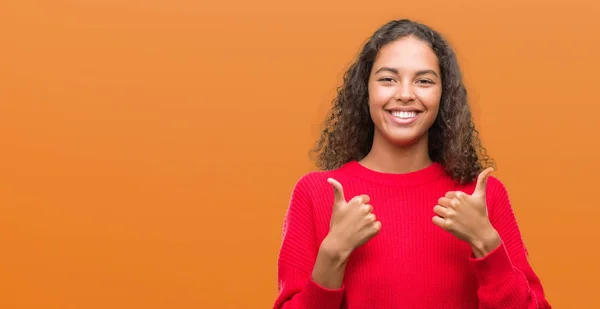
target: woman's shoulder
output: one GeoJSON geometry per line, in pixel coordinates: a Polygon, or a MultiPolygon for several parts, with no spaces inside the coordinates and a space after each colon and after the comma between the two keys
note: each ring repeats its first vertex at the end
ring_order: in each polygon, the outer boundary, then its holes
{"type": "Polygon", "coordinates": [[[489,175],[487,180],[486,187],[486,194],[487,196],[496,197],[503,197],[508,195],[507,189],[505,183],[499,178],[495,176],[491,175],[489,175]]]}
{"type": "Polygon", "coordinates": [[[316,170],[310,171],[300,176],[296,181],[295,186],[295,190],[313,190],[318,187],[330,186],[327,181],[328,178],[332,178],[337,179],[344,173],[345,165],[336,169],[328,170],[316,170]]]}
{"type": "Polygon", "coordinates": [[[328,199],[332,197],[331,186],[327,181],[327,179],[336,177],[338,170],[328,170],[326,171],[318,170],[316,171],[311,171],[304,174],[297,178],[292,190],[289,205],[290,211],[294,209],[303,209],[315,207],[315,203],[328,201],[328,199]]]}
{"type": "MultiPolygon", "coordinates": [[[[505,185],[503,181],[500,177],[493,175],[489,175],[486,182],[486,187],[487,189],[492,188],[496,189],[497,188],[505,187],[505,185]]],[[[479,180],[479,177],[476,177],[475,179],[467,184],[467,186],[471,186],[475,188],[479,180]]]]}
{"type": "MultiPolygon", "coordinates": [[[[510,207],[510,199],[508,190],[506,185],[504,181],[499,176],[489,175],[485,184],[485,197],[489,207],[501,207],[506,206],[510,207]]],[[[473,194],[478,186],[478,178],[473,181],[463,186],[461,191],[462,191],[468,194],[473,194]]]]}
{"type": "MultiPolygon", "coordinates": [[[[504,182],[498,177],[493,175],[489,175],[485,184],[486,192],[488,194],[494,195],[501,194],[506,194],[507,189],[504,182]]],[[[447,180],[452,182],[459,187],[461,191],[470,194],[475,190],[479,181],[478,177],[470,182],[461,185],[457,181],[451,180],[450,176],[447,176],[447,180]]]]}

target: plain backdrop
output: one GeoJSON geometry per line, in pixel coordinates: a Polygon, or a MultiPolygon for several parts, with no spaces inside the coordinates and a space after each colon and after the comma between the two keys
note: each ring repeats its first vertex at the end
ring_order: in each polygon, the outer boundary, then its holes
{"type": "Polygon", "coordinates": [[[294,183],[314,166],[308,155],[343,73],[369,35],[390,19],[409,18],[426,23],[443,33],[455,48],[463,68],[475,119],[485,145],[500,168],[492,174],[506,183],[535,270],[543,282],[549,300],[557,308],[596,308],[599,269],[597,180],[600,145],[599,102],[600,4],[595,1],[427,1],[423,2],[299,1],[70,0],[5,0],[0,3],[0,295],[1,309],[188,308],[270,308],[276,296],[276,273],[282,221],[294,183]]]}

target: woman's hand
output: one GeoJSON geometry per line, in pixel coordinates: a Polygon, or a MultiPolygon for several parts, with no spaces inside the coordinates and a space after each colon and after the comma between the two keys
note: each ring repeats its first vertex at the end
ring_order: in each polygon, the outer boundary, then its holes
{"type": "Polygon", "coordinates": [[[321,244],[313,270],[312,275],[313,280],[322,286],[332,289],[340,288],[342,285],[347,260],[354,249],[364,244],[376,235],[380,231],[381,225],[372,212],[372,207],[369,203],[369,197],[365,195],[356,196],[347,202],[344,196],[343,188],[339,182],[331,178],[327,181],[333,186],[334,194],[334,200],[332,214],[330,222],[330,231],[321,244]]]}
{"type": "Polygon", "coordinates": [[[379,233],[381,228],[381,224],[372,212],[373,208],[369,203],[370,199],[368,195],[360,195],[353,198],[347,202],[345,198],[342,185],[337,181],[331,178],[327,181],[333,186],[334,194],[334,200],[329,233],[326,238],[328,244],[337,249],[343,257],[347,258],[354,249],[362,245],[379,233]]]}
{"type": "Polygon", "coordinates": [[[467,194],[459,191],[450,191],[443,197],[438,200],[438,203],[433,210],[438,215],[433,217],[432,221],[441,228],[451,233],[458,238],[468,243],[472,247],[474,255],[478,258],[483,257],[500,245],[501,241],[499,235],[490,222],[488,217],[486,201],[486,191],[487,179],[494,168],[488,168],[479,175],[476,187],[472,195],[467,194]]]}

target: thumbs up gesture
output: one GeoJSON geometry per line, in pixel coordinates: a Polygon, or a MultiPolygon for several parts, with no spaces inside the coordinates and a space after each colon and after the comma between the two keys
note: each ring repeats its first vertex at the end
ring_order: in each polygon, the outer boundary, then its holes
{"type": "Polygon", "coordinates": [[[432,209],[437,216],[432,217],[433,223],[452,234],[458,238],[466,242],[472,247],[474,255],[479,258],[486,255],[500,245],[501,240],[497,232],[492,225],[488,217],[486,201],[486,188],[488,177],[494,168],[488,168],[479,174],[475,190],[471,196],[461,191],[450,191],[443,197],[438,200],[438,204],[432,209]]]}
{"type": "Polygon", "coordinates": [[[381,228],[381,224],[372,212],[373,208],[369,203],[370,199],[368,195],[361,195],[354,197],[349,201],[346,201],[344,194],[342,185],[334,179],[328,178],[328,183],[332,185],[334,193],[334,199],[332,215],[330,223],[330,230],[327,238],[331,241],[335,242],[336,246],[344,256],[348,256],[354,249],[364,244],[378,233],[381,228]]]}

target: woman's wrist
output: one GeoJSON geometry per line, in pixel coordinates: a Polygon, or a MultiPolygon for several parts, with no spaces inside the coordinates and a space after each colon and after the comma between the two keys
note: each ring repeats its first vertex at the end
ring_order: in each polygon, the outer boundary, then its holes
{"type": "Polygon", "coordinates": [[[339,289],[343,284],[344,273],[350,252],[348,252],[341,247],[339,242],[334,239],[326,237],[321,244],[312,274],[312,278],[314,282],[323,287],[330,289],[339,289]]]}
{"type": "Polygon", "coordinates": [[[472,240],[470,244],[473,251],[474,256],[477,258],[482,258],[484,257],[494,250],[499,247],[501,243],[501,239],[497,231],[492,227],[491,227],[485,231],[478,237],[472,240]]]}
{"type": "Polygon", "coordinates": [[[319,254],[322,255],[331,261],[332,265],[337,265],[335,266],[341,267],[345,266],[346,262],[350,255],[352,250],[343,246],[340,241],[331,236],[327,236],[323,241],[319,249],[319,254]]]}

